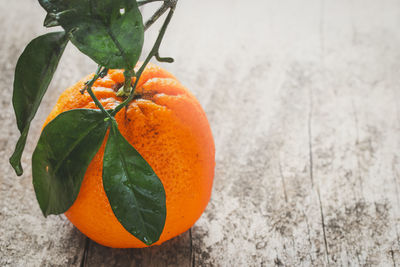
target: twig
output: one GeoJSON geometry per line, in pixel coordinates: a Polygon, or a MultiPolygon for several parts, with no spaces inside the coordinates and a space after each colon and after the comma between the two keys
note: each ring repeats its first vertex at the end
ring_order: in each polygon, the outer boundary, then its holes
{"type": "MultiPolygon", "coordinates": [[[[154,22],[158,20],[158,18],[162,16],[168,9],[175,9],[177,1],[178,0],[164,0],[164,3],[152,16],[145,24],[144,26],[144,30],[147,30],[154,22]]],[[[146,0],[152,2],[157,0],[146,0]]]]}
{"type": "Polygon", "coordinates": [[[137,1],[138,6],[140,6],[153,2],[164,1],[166,0],[143,0],[141,1],[137,1]]]}
{"type": "Polygon", "coordinates": [[[174,12],[177,0],[173,0],[169,2],[173,2],[173,6],[169,7],[169,12],[160,30],[160,32],[151,51],[141,66],[137,73],[136,79],[131,92],[128,98],[123,102],[116,107],[111,113],[112,117],[113,116],[117,113],[132,100],[134,96],[134,92],[136,88],[140,78],[146,66],[152,57],[156,55],[158,52],[160,45],[165,33],[169,23],[170,22],[174,12]]]}
{"type": "Polygon", "coordinates": [[[110,114],[106,111],[104,107],[100,102],[95,95],[92,90],[92,87],[96,80],[103,77],[107,74],[108,70],[107,68],[103,68],[103,67],[99,65],[95,74],[93,78],[87,82],[85,86],[81,91],[87,90],[87,91],[93,100],[97,107],[108,117],[112,118],[110,114]]]}

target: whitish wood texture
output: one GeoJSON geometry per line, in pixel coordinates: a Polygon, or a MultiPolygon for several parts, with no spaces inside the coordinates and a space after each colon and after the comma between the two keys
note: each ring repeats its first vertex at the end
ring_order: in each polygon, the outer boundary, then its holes
{"type": "MultiPolygon", "coordinates": [[[[0,266],[159,266],[268,266],[275,265],[298,266],[354,266],[367,265],[396,266],[400,264],[400,41],[400,2],[396,0],[281,0],[255,1],[227,0],[211,1],[181,0],[161,50],[163,55],[175,57],[176,62],[165,67],[176,75],[198,98],[208,115],[216,142],[216,169],[213,195],[207,210],[191,231],[159,247],[144,249],[121,250],[106,248],[89,241],[62,216],[42,217],[32,189],[29,162],[42,124],[61,91],[95,69],[95,65],[71,46],[67,48],[59,69],[34,123],[24,158],[25,175],[16,177],[7,162],[18,136],[10,101],[14,67],[18,57],[27,42],[45,30],[41,26],[45,14],[35,0],[0,1],[0,82],[1,86],[0,177],[0,266]]],[[[156,24],[146,41],[154,38],[156,24]]]]}

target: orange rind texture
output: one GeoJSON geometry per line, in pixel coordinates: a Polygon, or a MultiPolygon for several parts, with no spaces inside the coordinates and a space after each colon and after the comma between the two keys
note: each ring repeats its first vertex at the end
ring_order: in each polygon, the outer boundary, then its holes
{"type": "MultiPolygon", "coordinates": [[[[210,127],[204,111],[194,96],[172,75],[156,65],[148,64],[140,79],[136,91],[139,96],[115,115],[120,132],[151,166],[162,182],[166,193],[166,203],[167,213],[165,226],[157,245],[186,231],[198,220],[210,200],[215,166],[215,152],[214,143],[210,127]]],[[[81,232],[96,242],[105,246],[120,248],[137,248],[147,246],[125,230],[114,215],[103,187],[102,178],[102,162],[107,136],[101,147],[90,164],[85,174],[78,197],[65,215],[81,232]]],[[[80,90],[84,87],[84,83],[91,78],[93,74],[83,79],[62,93],[56,105],[46,120],[45,125],[62,112],[73,109],[84,108],[93,109],[97,108],[88,93],[81,94],[80,90]]],[[[95,95],[106,109],[115,108],[124,99],[116,96],[116,91],[124,82],[123,70],[110,70],[107,76],[96,81],[92,89],[95,95]]]]}

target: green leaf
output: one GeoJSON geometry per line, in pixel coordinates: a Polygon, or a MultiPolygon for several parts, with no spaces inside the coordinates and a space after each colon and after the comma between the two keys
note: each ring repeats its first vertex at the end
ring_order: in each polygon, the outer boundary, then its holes
{"type": "Polygon", "coordinates": [[[105,150],[103,162],[103,185],[113,211],[119,221],[127,231],[148,245],[152,244],[158,240],[163,230],[166,217],[166,207],[165,192],[162,183],[151,167],[133,147],[128,142],[121,134],[118,129],[116,122],[114,121],[111,127],[105,150]]]}
{"type": "Polygon", "coordinates": [[[32,166],[33,184],[40,207],[44,215],[65,213],[77,198],[84,175],[88,166],[100,147],[110,123],[105,121],[105,116],[100,110],[84,109],[75,109],[60,114],[44,128],[32,157],[32,166]]]}
{"type": "Polygon", "coordinates": [[[26,141],[27,136],[31,122],[35,115],[37,110],[53,76],[66,45],[68,41],[65,32],[55,32],[40,36],[30,42],[18,60],[15,72],[13,96],[12,100],[18,126],[21,136],[18,141],[14,152],[9,161],[19,176],[24,172],[21,165],[21,158],[26,141]]]}
{"type": "Polygon", "coordinates": [[[137,62],[141,53],[144,39],[144,28],[141,14],[135,0],[93,0],[89,1],[77,0],[39,0],[40,4],[48,13],[45,25],[51,26],[60,24],[69,34],[69,37],[72,43],[82,52],[91,58],[97,63],[108,68],[114,68],[133,69],[137,62]]]}
{"type": "Polygon", "coordinates": [[[60,26],[59,22],[57,20],[56,16],[52,13],[48,13],[45,18],[44,22],[44,26],[47,27],[51,27],[60,26]]]}

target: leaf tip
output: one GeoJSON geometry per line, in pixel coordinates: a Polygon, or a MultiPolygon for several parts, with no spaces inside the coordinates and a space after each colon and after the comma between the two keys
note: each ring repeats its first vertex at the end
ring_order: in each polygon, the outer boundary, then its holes
{"type": "Polygon", "coordinates": [[[16,157],[15,153],[9,158],[9,162],[13,168],[17,176],[21,176],[23,174],[23,170],[20,160],[17,158],[16,157]]]}
{"type": "Polygon", "coordinates": [[[149,246],[153,244],[154,243],[156,243],[150,239],[146,237],[143,237],[143,240],[142,240],[145,244],[149,246]]]}

